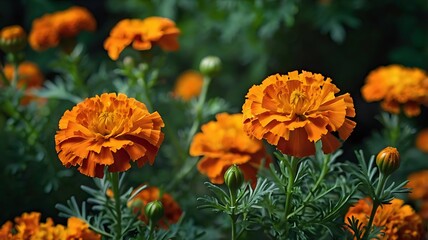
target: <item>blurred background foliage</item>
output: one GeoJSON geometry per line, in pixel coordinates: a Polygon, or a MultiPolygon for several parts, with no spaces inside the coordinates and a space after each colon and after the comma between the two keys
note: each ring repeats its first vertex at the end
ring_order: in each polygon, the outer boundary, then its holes
{"type": "MultiPolygon", "coordinates": [[[[363,141],[381,124],[373,118],[380,110],[379,103],[368,104],[361,99],[360,89],[368,72],[380,66],[395,63],[428,70],[428,0],[407,0],[252,0],[86,0],[1,0],[0,17],[0,27],[19,24],[29,33],[33,19],[48,13],[64,9],[73,5],[80,5],[89,9],[95,16],[98,25],[96,33],[82,33],[79,40],[85,43],[90,62],[89,66],[114,66],[103,48],[103,43],[112,27],[120,20],[126,18],[145,18],[151,16],[161,16],[173,19],[181,30],[179,51],[170,54],[160,74],[163,89],[171,89],[178,74],[188,69],[197,69],[200,60],[207,55],[218,55],[223,61],[223,71],[212,83],[208,96],[226,99],[231,112],[240,112],[246,92],[254,84],[258,84],[268,75],[296,70],[305,70],[322,74],[332,78],[334,83],[344,92],[350,92],[356,106],[356,129],[344,146],[345,157],[353,159],[353,151],[363,146],[363,141]]],[[[51,167],[63,170],[58,172],[57,190],[51,191],[55,186],[48,187],[42,182],[35,181],[29,170],[20,175],[16,169],[3,169],[0,178],[0,223],[25,211],[39,210],[49,216],[56,216],[55,203],[61,202],[80,191],[76,182],[85,183],[91,180],[74,172],[73,178],[62,178],[73,174],[56,160],[51,167]]],[[[6,128],[14,123],[7,123],[4,115],[0,117],[0,161],[15,162],[24,158],[43,158],[45,154],[55,154],[53,137],[61,114],[73,104],[58,104],[57,112],[33,113],[45,122],[42,136],[36,136],[44,149],[52,149],[52,152],[25,152],[22,147],[29,143],[19,141],[19,136],[12,136],[6,133],[6,128]]],[[[53,80],[59,73],[51,66],[58,53],[53,49],[37,53],[27,46],[26,58],[38,63],[48,80],[53,80]]],[[[417,125],[428,128],[426,108],[421,116],[413,121],[417,125]]],[[[172,114],[179,114],[180,105],[175,110],[158,109],[172,114]]],[[[31,169],[37,160],[23,166],[15,166],[31,169]]],[[[108,81],[109,75],[98,73],[108,81]]],[[[90,70],[99,71],[97,67],[90,70]]]]}

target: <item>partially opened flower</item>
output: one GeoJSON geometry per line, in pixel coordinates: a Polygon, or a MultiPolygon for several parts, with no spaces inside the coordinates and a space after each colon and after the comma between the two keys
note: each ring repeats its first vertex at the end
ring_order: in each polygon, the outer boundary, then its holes
{"type": "Polygon", "coordinates": [[[159,222],[160,226],[166,229],[170,224],[177,223],[180,218],[182,214],[182,211],[180,207],[170,194],[162,192],[156,187],[152,186],[146,188],[142,190],[132,199],[128,202],[128,206],[133,207],[135,212],[139,212],[139,219],[147,223],[148,223],[148,219],[145,215],[144,207],[149,203],[158,200],[162,203],[163,207],[163,216],[159,222]]]}
{"type": "Polygon", "coordinates": [[[255,185],[258,170],[263,162],[269,163],[270,159],[266,152],[262,142],[256,139],[252,139],[244,133],[242,122],[242,114],[233,114],[221,113],[216,115],[216,121],[211,121],[201,126],[202,132],[195,135],[190,147],[190,156],[203,156],[197,166],[199,171],[203,174],[207,175],[212,183],[219,184],[224,183],[224,174],[229,167],[235,164],[239,166],[243,173],[246,180],[251,180],[255,185]]]}
{"type": "Polygon", "coordinates": [[[428,128],[426,128],[417,133],[416,142],[416,147],[423,152],[428,153],[428,128]]]}
{"type": "Polygon", "coordinates": [[[4,27],[4,28],[0,30],[0,49],[4,51],[5,52],[17,52],[23,50],[26,45],[27,41],[27,37],[25,32],[23,28],[21,26],[17,25],[11,25],[13,26],[4,27]]]}
{"type": "Polygon", "coordinates": [[[352,132],[356,123],[348,118],[356,116],[352,97],[347,93],[339,96],[335,96],[340,90],[332,83],[330,78],[325,79],[322,75],[304,71],[299,74],[297,70],[284,75],[277,74],[268,77],[259,85],[252,86],[246,96],[246,100],[242,108],[244,118],[244,129],[249,135],[258,139],[265,139],[271,144],[276,146],[282,153],[298,157],[310,156],[315,153],[315,142],[322,141],[322,148],[325,153],[331,153],[339,148],[342,140],[346,140],[352,132]],[[337,133],[338,137],[334,136],[333,133],[337,133]]]}
{"type": "Polygon", "coordinates": [[[145,105],[133,98],[128,98],[125,94],[105,93],[100,96],[89,98],[76,105],[71,111],[67,110],[59,121],[59,129],[55,136],[56,150],[61,161],[66,167],[75,166],[79,166],[78,170],[83,174],[93,177],[103,177],[105,166],[109,172],[120,172],[128,170],[131,166],[129,161],[136,162],[140,168],[146,163],[153,164],[156,155],[163,140],[164,136],[160,129],[165,126],[162,119],[158,112],[149,113],[145,105]]]}
{"type": "Polygon", "coordinates": [[[111,31],[109,36],[104,43],[104,47],[107,51],[111,59],[116,60],[118,59],[120,54],[126,47],[131,46],[136,50],[149,50],[156,44],[166,51],[176,51],[179,47],[178,41],[177,39],[180,32],[173,21],[167,18],[159,17],[149,17],[144,19],[124,19],[117,23],[111,31]]]}
{"type": "Polygon", "coordinates": [[[85,8],[77,6],[73,6],[66,10],[57,12],[50,14],[46,14],[43,16],[34,20],[32,25],[32,29],[29,36],[29,45],[35,50],[40,51],[55,47],[62,41],[66,42],[76,37],[81,31],[94,31],[96,27],[96,21],[92,14],[85,8]]]}
{"type": "Polygon", "coordinates": [[[177,78],[173,92],[173,96],[180,98],[185,101],[188,101],[193,98],[198,96],[201,92],[203,83],[203,76],[199,72],[190,70],[183,73],[177,78]]]}
{"type": "Polygon", "coordinates": [[[422,70],[418,68],[410,68],[395,64],[392,65],[380,67],[370,72],[366,79],[366,84],[361,88],[362,95],[367,102],[382,101],[381,105],[384,110],[391,113],[396,114],[400,113],[401,106],[405,114],[410,117],[416,116],[420,114],[420,105],[428,105],[428,75],[422,70]]]}
{"type": "MultiPolygon", "coordinates": [[[[373,225],[379,227],[384,227],[383,231],[386,235],[380,236],[380,239],[391,240],[419,240],[424,239],[424,231],[421,217],[417,215],[410,205],[406,205],[402,199],[393,199],[390,204],[385,204],[378,208],[374,218],[373,225]]],[[[368,224],[370,214],[373,206],[370,198],[360,200],[353,206],[349,209],[345,217],[345,222],[347,222],[347,218],[352,218],[352,216],[357,219],[365,226],[368,224]]]]}

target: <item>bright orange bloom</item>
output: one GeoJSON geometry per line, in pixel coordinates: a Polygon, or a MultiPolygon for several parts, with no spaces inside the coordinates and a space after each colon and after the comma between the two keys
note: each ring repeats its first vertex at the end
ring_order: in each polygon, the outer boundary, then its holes
{"type": "Polygon", "coordinates": [[[97,240],[101,239],[101,235],[96,233],[89,229],[89,225],[87,223],[76,217],[70,217],[67,222],[67,230],[66,239],[69,240],[76,239],[93,240],[97,240]]]}
{"type": "Polygon", "coordinates": [[[177,79],[173,92],[173,96],[183,99],[184,101],[188,101],[193,98],[199,96],[201,92],[203,84],[203,76],[199,72],[190,70],[181,74],[177,79]]]}
{"type": "Polygon", "coordinates": [[[182,211],[180,207],[170,194],[166,193],[161,194],[160,190],[156,187],[148,187],[139,192],[135,197],[128,202],[128,206],[133,206],[136,201],[141,201],[142,205],[141,208],[134,208],[135,212],[141,211],[139,218],[144,222],[148,223],[147,219],[144,212],[144,207],[150,202],[157,200],[161,201],[164,209],[164,215],[159,222],[160,226],[164,228],[168,228],[168,225],[176,223],[180,218],[182,214],[182,211]]]}
{"type": "Polygon", "coordinates": [[[29,38],[29,43],[34,50],[40,51],[55,47],[63,40],[75,38],[81,31],[94,31],[96,27],[96,21],[92,14],[85,8],[77,6],[75,6],[66,10],[57,12],[50,14],[46,14],[40,18],[34,20],[33,23],[29,38]]]}
{"type": "MultiPolygon", "coordinates": [[[[385,227],[382,231],[386,234],[380,239],[391,240],[419,240],[424,239],[424,232],[422,220],[420,216],[416,214],[410,205],[406,205],[402,199],[393,199],[390,204],[385,204],[377,209],[373,223],[374,226],[385,227]]],[[[364,225],[368,224],[370,213],[371,213],[372,205],[371,199],[367,198],[359,200],[353,207],[351,207],[345,217],[345,221],[353,216],[360,221],[364,225]]]]}
{"type": "Polygon", "coordinates": [[[1,240],[12,239],[12,235],[13,223],[10,221],[8,221],[2,225],[0,229],[0,238],[1,240]]]}
{"type": "Polygon", "coordinates": [[[180,32],[173,21],[167,18],[159,17],[150,17],[142,20],[140,19],[124,19],[117,23],[111,31],[109,36],[104,43],[104,47],[108,52],[109,57],[114,60],[118,59],[121,52],[128,46],[132,44],[132,48],[139,50],[147,50],[151,49],[153,45],[159,45],[164,51],[176,51],[179,47],[177,38],[180,32]]]}
{"type": "MultiPolygon", "coordinates": [[[[35,96],[31,93],[32,90],[39,89],[42,85],[44,78],[43,74],[36,64],[28,61],[23,61],[18,67],[18,77],[17,88],[25,88],[25,97],[21,101],[21,105],[26,105],[32,101],[37,101],[41,103],[46,99],[39,98],[35,96]]],[[[12,81],[14,73],[14,68],[11,64],[6,64],[3,70],[7,80],[12,81]]],[[[0,86],[2,85],[0,80],[0,86]]]]}
{"type": "Polygon", "coordinates": [[[406,187],[411,188],[411,192],[409,194],[409,198],[413,200],[424,200],[428,201],[428,170],[423,170],[415,172],[414,172],[409,175],[408,178],[409,181],[406,187]]]}
{"type": "Polygon", "coordinates": [[[89,98],[76,105],[71,111],[67,110],[59,121],[59,130],[55,135],[56,150],[61,161],[66,167],[75,166],[79,166],[78,170],[83,174],[93,177],[97,177],[102,178],[104,174],[104,167],[108,166],[108,171],[113,172],[120,172],[128,170],[131,167],[130,160],[137,163],[139,167],[143,166],[146,162],[153,164],[156,155],[163,140],[164,136],[160,129],[165,126],[162,119],[158,112],[149,113],[145,105],[133,98],[128,98],[125,94],[105,93],[100,96],[89,98]]]}
{"type": "Polygon", "coordinates": [[[14,220],[16,224],[17,234],[17,236],[22,237],[22,239],[28,239],[36,233],[39,229],[40,220],[41,214],[38,212],[33,212],[29,213],[23,213],[20,217],[16,217],[14,220]]]}
{"type": "Polygon", "coordinates": [[[244,116],[244,129],[249,135],[258,139],[264,138],[271,144],[276,146],[282,153],[298,157],[303,157],[315,154],[315,142],[321,140],[324,153],[330,153],[338,149],[342,143],[331,132],[337,132],[340,139],[345,140],[349,137],[357,123],[347,118],[356,116],[352,97],[347,93],[339,96],[335,96],[339,91],[330,78],[325,79],[322,75],[304,71],[299,74],[297,70],[284,75],[277,74],[268,77],[259,85],[252,86],[246,96],[246,100],[242,108],[244,116]]]}
{"type": "Polygon", "coordinates": [[[428,153],[428,128],[426,128],[422,130],[417,134],[416,141],[416,147],[423,152],[428,153]]]}
{"type": "Polygon", "coordinates": [[[203,156],[197,166],[199,171],[203,174],[207,175],[212,183],[219,184],[224,183],[224,174],[229,167],[235,164],[239,166],[243,173],[246,180],[251,180],[255,185],[257,173],[263,159],[268,163],[270,159],[266,153],[265,149],[262,142],[251,138],[244,132],[242,124],[242,114],[233,114],[221,113],[216,115],[216,121],[209,122],[201,126],[202,132],[195,135],[190,147],[190,156],[203,156]]]}
{"type": "Polygon", "coordinates": [[[402,106],[405,114],[410,117],[416,116],[420,114],[420,104],[428,105],[428,75],[422,70],[418,68],[409,68],[399,65],[390,65],[388,66],[380,67],[370,72],[366,79],[366,84],[361,88],[362,95],[367,102],[382,101],[381,105],[384,110],[397,115],[400,111],[400,106],[402,106]]]}
{"type": "Polygon", "coordinates": [[[6,52],[16,52],[21,50],[25,47],[27,39],[26,34],[24,30],[21,26],[15,25],[11,25],[13,26],[4,27],[4,28],[0,30],[0,49],[1,49],[6,52]]]}

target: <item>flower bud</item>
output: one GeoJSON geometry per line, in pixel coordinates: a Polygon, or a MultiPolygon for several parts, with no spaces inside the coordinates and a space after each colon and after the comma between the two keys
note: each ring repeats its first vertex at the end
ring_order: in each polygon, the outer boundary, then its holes
{"type": "Polygon", "coordinates": [[[236,192],[242,185],[244,181],[244,177],[242,172],[238,166],[236,165],[232,165],[232,166],[228,168],[224,175],[224,179],[225,183],[231,191],[236,192]]]}
{"type": "Polygon", "coordinates": [[[22,27],[17,25],[7,27],[3,28],[0,32],[0,49],[1,49],[5,52],[13,52],[15,53],[20,51],[23,50],[27,43],[26,34],[22,27]]]}
{"type": "Polygon", "coordinates": [[[164,213],[163,205],[162,204],[159,200],[155,200],[155,201],[150,202],[146,205],[145,210],[145,214],[148,219],[154,223],[155,223],[161,219],[164,213]]]}
{"type": "Polygon", "coordinates": [[[142,200],[137,198],[137,199],[132,200],[128,202],[128,207],[131,208],[134,213],[140,213],[140,212],[143,208],[144,204],[142,200]]]}
{"type": "Polygon", "coordinates": [[[400,158],[399,153],[397,149],[392,147],[387,147],[385,148],[379,152],[376,158],[376,163],[381,173],[386,174],[384,175],[389,175],[399,168],[400,164],[400,158]]]}
{"type": "Polygon", "coordinates": [[[221,67],[221,59],[215,56],[208,56],[204,58],[203,58],[200,63],[199,69],[202,74],[206,75],[211,77],[215,75],[220,71],[221,67]]]}

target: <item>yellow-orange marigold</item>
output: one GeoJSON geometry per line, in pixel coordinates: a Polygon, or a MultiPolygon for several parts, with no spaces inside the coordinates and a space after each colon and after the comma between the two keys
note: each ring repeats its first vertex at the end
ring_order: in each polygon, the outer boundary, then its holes
{"type": "Polygon", "coordinates": [[[56,12],[51,14],[47,14],[33,21],[32,28],[29,37],[29,45],[35,50],[40,51],[57,46],[60,42],[62,40],[73,38],[77,36],[82,31],[94,31],[96,27],[96,21],[92,14],[85,8],[78,6],[73,6],[66,10],[56,12]]]}
{"type": "Polygon", "coordinates": [[[180,32],[173,21],[167,18],[159,17],[149,17],[144,19],[123,19],[116,24],[111,31],[109,36],[104,43],[104,47],[107,51],[111,59],[116,60],[118,59],[121,52],[128,46],[132,44],[132,48],[139,50],[147,50],[151,49],[153,45],[159,45],[164,51],[174,51],[179,48],[178,39],[177,39],[180,32]]]}
{"type": "Polygon", "coordinates": [[[422,130],[417,134],[416,141],[416,147],[423,152],[428,153],[428,128],[426,128],[422,130]]]}
{"type": "Polygon", "coordinates": [[[72,239],[97,240],[101,239],[101,235],[96,233],[89,229],[89,224],[76,217],[70,217],[67,221],[67,226],[66,239],[72,239]]]}
{"type": "Polygon", "coordinates": [[[6,52],[16,52],[24,49],[25,46],[27,41],[26,33],[22,27],[18,25],[11,25],[13,26],[4,27],[4,28],[0,30],[0,49],[1,49],[6,52]]]}
{"type": "Polygon", "coordinates": [[[299,74],[297,70],[284,75],[277,74],[268,77],[259,85],[252,86],[246,96],[246,100],[242,108],[244,119],[244,129],[249,135],[258,139],[264,138],[271,144],[276,146],[282,153],[298,157],[310,156],[315,153],[315,142],[321,140],[324,153],[330,153],[338,149],[342,143],[331,133],[337,132],[340,139],[345,140],[349,137],[357,123],[347,118],[356,116],[352,98],[348,93],[338,96],[334,95],[340,91],[332,82],[330,78],[325,79],[322,75],[304,71],[299,74]]]}
{"type": "Polygon", "coordinates": [[[147,219],[144,212],[144,207],[150,202],[157,200],[161,201],[164,210],[164,214],[159,223],[161,227],[166,228],[171,224],[177,223],[180,218],[182,214],[182,211],[179,205],[173,198],[170,194],[166,193],[162,193],[157,187],[152,186],[146,188],[142,190],[132,199],[128,202],[128,206],[133,206],[133,203],[141,200],[142,204],[141,208],[137,208],[133,209],[140,212],[139,218],[144,222],[148,223],[147,219]]]}
{"type": "Polygon", "coordinates": [[[76,105],[71,111],[67,110],[59,121],[59,129],[55,136],[56,150],[61,161],[66,167],[75,166],[79,166],[78,170],[83,174],[93,177],[103,177],[104,173],[104,167],[108,166],[108,171],[113,172],[120,172],[128,170],[131,167],[130,160],[137,163],[139,167],[147,163],[153,164],[156,155],[163,140],[164,136],[160,129],[165,126],[162,119],[158,112],[149,113],[145,105],[133,98],[128,98],[125,94],[105,93],[100,96],[89,98],[76,105]]]}
{"type": "Polygon", "coordinates": [[[190,156],[203,156],[197,166],[199,171],[203,174],[207,175],[212,183],[219,184],[224,183],[224,174],[229,167],[235,164],[239,166],[243,173],[246,180],[250,180],[255,184],[258,170],[264,158],[266,164],[270,161],[270,157],[266,153],[265,149],[262,142],[256,139],[252,139],[244,133],[242,122],[243,114],[235,114],[221,113],[216,115],[216,121],[211,121],[201,126],[202,132],[195,135],[190,147],[190,156]]]}
{"type": "Polygon", "coordinates": [[[410,117],[416,116],[420,114],[420,104],[428,105],[428,76],[425,71],[418,68],[410,68],[395,64],[392,65],[380,67],[370,72],[366,79],[366,84],[361,88],[362,95],[367,102],[382,101],[381,105],[384,110],[391,113],[399,114],[401,105],[405,114],[410,117]]]}
{"type": "Polygon", "coordinates": [[[409,181],[406,186],[407,187],[411,189],[411,191],[409,194],[409,198],[413,200],[424,200],[428,201],[428,170],[422,170],[420,171],[414,172],[409,175],[408,178],[409,181]]]}
{"type": "Polygon", "coordinates": [[[183,73],[177,78],[173,92],[173,96],[183,99],[184,101],[188,101],[193,98],[199,96],[201,92],[203,84],[203,76],[199,72],[191,70],[190,70],[183,73]]]}
{"type": "MultiPolygon", "coordinates": [[[[377,209],[373,223],[374,226],[385,227],[382,231],[386,234],[380,239],[391,240],[415,240],[424,239],[424,232],[422,220],[420,216],[416,214],[410,205],[406,205],[402,199],[393,199],[390,204],[385,204],[377,209]]],[[[347,218],[352,218],[352,216],[360,221],[365,226],[368,222],[372,207],[371,199],[367,198],[359,200],[354,206],[349,209],[345,217],[345,222],[347,222],[347,218]]]]}

